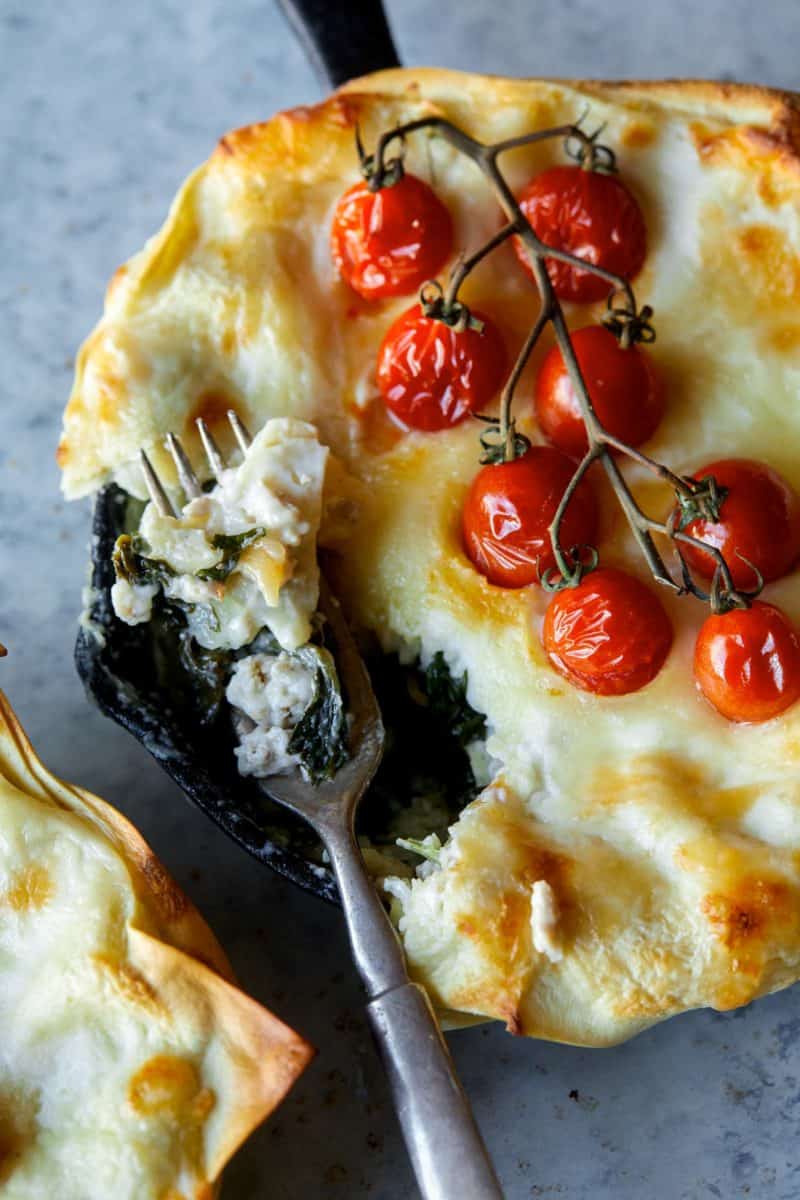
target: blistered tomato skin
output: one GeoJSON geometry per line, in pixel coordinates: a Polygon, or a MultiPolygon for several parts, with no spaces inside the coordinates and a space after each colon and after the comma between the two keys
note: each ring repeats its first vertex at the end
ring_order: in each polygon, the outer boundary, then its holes
{"type": "MultiPolygon", "coordinates": [[[[693,473],[697,480],[710,475],[729,492],[720,508],[719,522],[696,519],[685,528],[686,533],[720,550],[730,569],[735,586],[744,589],[753,588],[758,580],[748,562],[752,563],[766,583],[775,580],[790,572],[800,557],[800,497],[781,475],[763,463],[745,459],[730,459],[713,462],[693,473]]],[[[690,566],[704,578],[712,578],[716,565],[712,557],[698,548],[684,544],[682,550],[690,566]]]]}
{"type": "Polygon", "coordinates": [[[636,692],[652,681],[662,668],[672,645],[673,633],[669,619],[657,595],[637,579],[615,568],[602,568],[588,574],[576,587],[555,594],[546,611],[542,632],[543,646],[554,668],[577,688],[602,696],[617,696],[636,692]]]}
{"type": "MultiPolygon", "coordinates": [[[[616,175],[587,170],[577,166],[555,166],[534,177],[519,197],[521,208],[540,240],[553,248],[571,253],[594,265],[631,280],[638,274],[646,257],[647,239],[645,222],[639,205],[625,185],[616,175]]],[[[549,258],[547,269],[556,294],[562,301],[591,302],[605,298],[611,289],[608,282],[586,271],[549,258]]],[[[516,253],[528,274],[533,276],[523,244],[517,237],[514,242],[516,253]]]]}
{"type": "Polygon", "coordinates": [[[452,223],[448,210],[427,183],[406,172],[398,182],[371,193],[366,182],[357,183],[342,196],[335,210],[331,232],[331,253],[338,271],[351,288],[368,301],[413,294],[428,280],[438,273],[451,254],[453,237],[452,223]]]}
{"type": "Polygon", "coordinates": [[[800,699],[800,636],[784,613],[776,607],[763,602],[756,602],[748,609],[736,609],[724,614],[709,616],[701,628],[696,644],[693,671],[700,690],[721,715],[733,722],[760,723],[778,717],[800,699]]]}
{"type": "MultiPolygon", "coordinates": [[[[485,465],[475,476],[466,499],[462,517],[463,542],[466,553],[475,566],[492,584],[507,588],[519,588],[539,581],[541,572],[555,565],[548,528],[575,469],[575,463],[552,446],[533,446],[513,462],[485,465]]],[[[569,504],[561,529],[561,543],[567,552],[573,546],[593,543],[597,520],[595,497],[588,481],[584,479],[569,504]]]]}
{"type": "Polygon", "coordinates": [[[496,327],[483,313],[473,313],[484,324],[481,332],[471,328],[459,331],[442,322],[426,316],[419,305],[415,305],[399,317],[386,334],[379,350],[377,373],[378,386],[388,410],[404,428],[434,432],[457,425],[473,412],[488,405],[502,385],[506,374],[507,358],[503,340],[496,327]]]}
{"type": "MultiPolygon", "coordinates": [[[[664,414],[664,393],[661,381],[648,352],[635,345],[623,349],[610,331],[599,325],[584,327],[570,334],[572,345],[595,412],[600,422],[611,435],[635,448],[652,438],[664,414]]],[[[563,451],[576,457],[582,456],[589,447],[577,397],[560,348],[554,345],[542,361],[535,385],[535,411],[538,423],[546,437],[563,451]]]]}

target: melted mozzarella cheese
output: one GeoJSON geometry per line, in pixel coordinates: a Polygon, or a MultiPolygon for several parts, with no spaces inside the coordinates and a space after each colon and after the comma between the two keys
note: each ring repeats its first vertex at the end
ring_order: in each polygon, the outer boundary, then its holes
{"type": "MultiPolygon", "coordinates": [[[[640,694],[606,699],[575,691],[549,668],[538,635],[547,597],[535,587],[510,592],[490,585],[465,558],[458,533],[461,504],[478,465],[477,429],[468,423],[438,435],[403,434],[386,419],[376,390],[375,359],[382,335],[410,299],[362,305],[336,277],[326,240],[333,205],[358,172],[353,140],[356,121],[369,145],[396,122],[442,113],[485,139],[509,138],[580,117],[588,103],[645,215],[650,246],[635,292],[654,308],[658,339],[651,352],[667,389],[667,414],[647,450],[683,473],[726,455],[764,458],[800,490],[800,320],[800,187],[797,100],[784,94],[715,84],[585,85],[499,80],[426,71],[386,73],[352,85],[327,103],[230,135],[182,191],[161,234],[117,277],[103,320],[82,351],[60,451],[68,494],[80,494],[113,475],[138,486],[129,466],[139,436],[155,441],[169,428],[190,438],[193,418],[235,405],[251,427],[284,412],[312,420],[358,484],[356,519],[335,539],[329,569],[351,619],[391,649],[426,659],[442,649],[453,671],[469,673],[469,702],[488,717],[488,754],[500,764],[498,778],[451,830],[451,852],[423,879],[396,882],[400,927],[411,963],[442,1007],[503,1018],[517,1031],[591,1044],[615,1041],[679,1010],[703,1003],[729,1008],[800,976],[800,706],[758,729],[729,725],[698,696],[691,675],[692,648],[704,612],[698,601],[662,595],[675,630],[675,645],[660,676],[640,694]],[[542,880],[557,897],[559,964],[536,951],[531,928],[531,888],[542,880]],[[145,376],[150,405],[137,402],[145,376]],[[164,319],[151,320],[154,296],[164,319]]],[[[436,136],[408,137],[407,168],[432,183],[453,215],[456,251],[471,252],[499,227],[498,204],[475,168],[436,136]]],[[[484,260],[467,282],[462,296],[501,326],[511,356],[519,350],[538,310],[535,290],[506,245],[484,260]]],[[[616,502],[598,478],[602,559],[648,577],[616,502]]],[[[501,160],[513,188],[563,156],[557,143],[514,150],[501,160]]],[[[671,497],[637,466],[624,466],[636,496],[655,516],[667,513],[671,497]]],[[[520,382],[517,404],[520,429],[537,441],[530,403],[535,369],[552,341],[547,334],[520,382]]],[[[765,593],[800,624],[800,582],[796,572],[765,593]]],[[[566,306],[573,328],[600,318],[600,306],[566,306]]]]}

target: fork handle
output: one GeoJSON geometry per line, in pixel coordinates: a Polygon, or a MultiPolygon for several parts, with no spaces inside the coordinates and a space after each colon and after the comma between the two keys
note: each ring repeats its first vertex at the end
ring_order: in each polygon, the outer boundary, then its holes
{"type": "Polygon", "coordinates": [[[502,1200],[502,1192],[426,992],[410,980],[400,942],[365,867],[353,834],[331,830],[324,838],[337,879],[355,962],[370,998],[366,1011],[386,1070],[398,1118],[423,1200],[502,1200]]]}

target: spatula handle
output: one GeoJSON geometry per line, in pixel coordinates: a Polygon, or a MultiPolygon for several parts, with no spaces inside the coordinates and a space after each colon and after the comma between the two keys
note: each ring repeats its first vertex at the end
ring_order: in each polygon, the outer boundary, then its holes
{"type": "Polygon", "coordinates": [[[324,837],[338,884],[355,961],[370,998],[366,1011],[386,1070],[400,1124],[423,1200],[502,1200],[502,1192],[425,990],[409,980],[402,947],[365,867],[354,836],[339,830],[324,837]]]}

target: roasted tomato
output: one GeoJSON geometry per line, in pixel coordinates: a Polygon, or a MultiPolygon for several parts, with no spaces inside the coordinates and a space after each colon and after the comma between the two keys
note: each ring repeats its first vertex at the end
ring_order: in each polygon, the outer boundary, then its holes
{"type": "MultiPolygon", "coordinates": [[[[648,441],[658,426],[664,413],[664,396],[661,381],[647,352],[635,344],[623,349],[612,332],[599,325],[584,327],[569,335],[590,398],[599,421],[610,434],[634,447],[648,441]]],[[[544,358],[537,377],[535,389],[535,411],[540,428],[553,443],[568,454],[579,457],[587,451],[588,443],[578,401],[560,347],[554,346],[544,358]]]]}
{"type": "Polygon", "coordinates": [[[555,594],[546,611],[542,633],[543,646],[555,669],[578,688],[600,695],[622,695],[637,691],[653,680],[665,662],[673,637],[670,621],[657,595],[639,580],[618,569],[602,568],[589,573],[578,585],[555,594]]]}
{"type": "MultiPolygon", "coordinates": [[[[800,558],[800,498],[779,473],[763,463],[744,458],[714,461],[693,474],[697,480],[711,475],[728,493],[719,509],[719,522],[699,518],[689,523],[684,532],[720,550],[726,560],[736,588],[754,587],[756,580],[750,562],[767,583],[786,574],[800,558]]],[[[689,565],[702,577],[711,578],[716,567],[713,558],[700,549],[683,544],[681,549],[689,565]]]]}
{"type": "MultiPolygon", "coordinates": [[[[493,584],[509,588],[518,588],[538,581],[542,572],[555,566],[548,528],[575,469],[575,464],[558,450],[548,446],[533,446],[512,462],[485,465],[475,476],[466,499],[462,517],[463,541],[466,552],[475,566],[493,584]]],[[[595,535],[597,520],[595,499],[590,485],[584,479],[570,502],[561,529],[561,543],[567,553],[574,546],[591,543],[595,535]]]]}
{"type": "Polygon", "coordinates": [[[495,325],[484,314],[473,314],[484,324],[481,331],[470,328],[460,331],[439,320],[426,316],[419,305],[415,305],[397,319],[386,334],[379,350],[377,377],[379,388],[388,409],[406,428],[429,431],[437,431],[456,425],[472,412],[488,404],[504,381],[507,360],[503,341],[495,325]]]}
{"type": "MultiPolygon", "coordinates": [[[[519,197],[521,208],[540,240],[555,249],[568,252],[594,265],[629,279],[635,277],[642,267],[646,253],[646,228],[640,207],[624,183],[615,175],[564,165],[551,168],[534,177],[519,197]]],[[[586,271],[550,258],[547,267],[556,294],[561,299],[580,302],[596,301],[608,295],[610,287],[606,281],[586,271]]],[[[522,240],[515,238],[515,250],[525,269],[532,274],[522,240]]]]}
{"type": "Polygon", "coordinates": [[[785,614],[778,607],[756,601],[749,609],[735,609],[723,614],[708,616],[700,630],[695,647],[694,674],[701,692],[724,717],[735,722],[760,723],[780,715],[800,698],[800,636],[785,614]]]}
{"type": "Polygon", "coordinates": [[[453,236],[451,219],[447,209],[427,183],[407,172],[395,183],[372,192],[363,180],[350,188],[339,200],[333,218],[331,233],[331,251],[334,262],[343,278],[355,291],[367,300],[413,294],[426,281],[437,274],[451,253],[453,236]]]}

